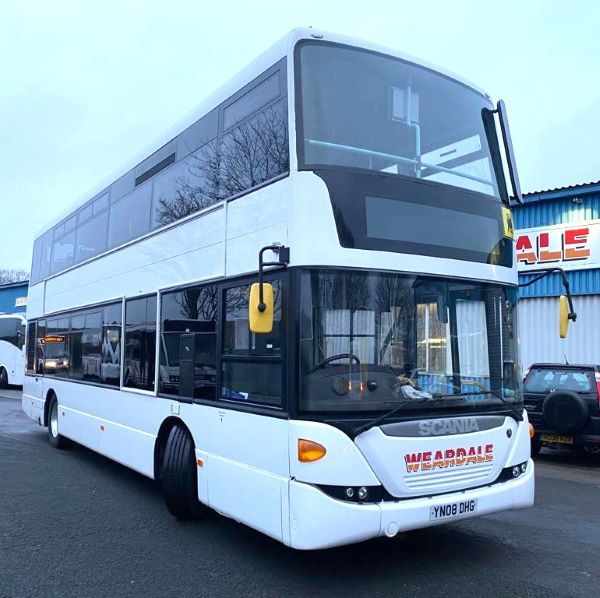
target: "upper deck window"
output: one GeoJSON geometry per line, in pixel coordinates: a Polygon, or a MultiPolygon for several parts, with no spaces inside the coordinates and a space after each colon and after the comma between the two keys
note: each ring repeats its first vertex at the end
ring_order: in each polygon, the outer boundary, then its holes
{"type": "Polygon", "coordinates": [[[364,50],[318,42],[306,42],[299,46],[297,61],[300,70],[298,140],[299,163],[301,168],[333,166],[380,172],[436,182],[499,197],[498,188],[482,118],[482,108],[492,108],[491,102],[481,94],[457,81],[428,69],[399,59],[364,50]]]}
{"type": "Polygon", "coordinates": [[[233,126],[251,115],[255,113],[269,102],[279,96],[279,73],[277,72],[255,87],[223,110],[223,118],[224,130],[228,130],[233,126]]]}
{"type": "Polygon", "coordinates": [[[65,220],[37,239],[34,248],[30,284],[35,285],[41,280],[142,237],[152,231],[185,218],[224,200],[247,193],[284,175],[289,171],[289,161],[286,60],[282,58],[179,134],[171,145],[176,151],[135,178],[125,174],[94,199],[88,202],[65,220]]]}

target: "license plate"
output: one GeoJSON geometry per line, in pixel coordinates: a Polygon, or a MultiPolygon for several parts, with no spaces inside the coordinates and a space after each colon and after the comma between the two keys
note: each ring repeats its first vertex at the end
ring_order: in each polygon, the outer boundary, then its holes
{"type": "Polygon", "coordinates": [[[547,442],[552,442],[564,444],[573,444],[573,437],[564,435],[545,434],[541,434],[541,440],[547,442]]]}
{"type": "Polygon", "coordinates": [[[477,511],[477,499],[471,499],[452,503],[448,503],[436,506],[430,507],[430,520],[440,520],[451,519],[469,516],[477,511]]]}

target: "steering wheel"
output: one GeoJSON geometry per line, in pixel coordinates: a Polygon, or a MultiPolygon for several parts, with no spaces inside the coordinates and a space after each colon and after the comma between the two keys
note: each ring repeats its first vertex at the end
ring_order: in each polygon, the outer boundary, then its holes
{"type": "Polygon", "coordinates": [[[357,365],[360,365],[360,361],[358,357],[351,353],[346,353],[344,354],[339,354],[329,357],[322,361],[314,367],[312,371],[316,371],[316,370],[324,367],[330,363],[337,360],[342,359],[350,359],[356,362],[357,365]]]}

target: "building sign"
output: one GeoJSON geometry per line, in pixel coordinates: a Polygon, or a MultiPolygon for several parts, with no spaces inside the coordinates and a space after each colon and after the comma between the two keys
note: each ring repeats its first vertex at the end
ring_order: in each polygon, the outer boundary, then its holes
{"type": "Polygon", "coordinates": [[[17,297],[15,301],[15,307],[23,307],[27,305],[27,298],[26,296],[24,297],[17,297]]]}
{"type": "Polygon", "coordinates": [[[519,271],[535,270],[545,268],[559,267],[570,270],[600,267],[600,220],[578,223],[516,230],[516,254],[519,271]]]}

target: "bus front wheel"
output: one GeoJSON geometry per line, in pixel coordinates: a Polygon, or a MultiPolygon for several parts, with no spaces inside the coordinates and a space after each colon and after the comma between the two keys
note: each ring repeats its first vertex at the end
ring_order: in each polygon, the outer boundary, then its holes
{"type": "Polygon", "coordinates": [[[64,449],[68,444],[68,440],[58,432],[58,403],[55,395],[50,398],[50,403],[48,411],[48,436],[50,444],[55,448],[60,449],[64,449]]]}
{"type": "Polygon", "coordinates": [[[178,519],[187,520],[196,520],[205,515],[209,509],[198,500],[197,466],[193,441],[188,431],[179,425],[175,425],[170,431],[163,456],[160,479],[163,494],[168,511],[178,519]]]}

